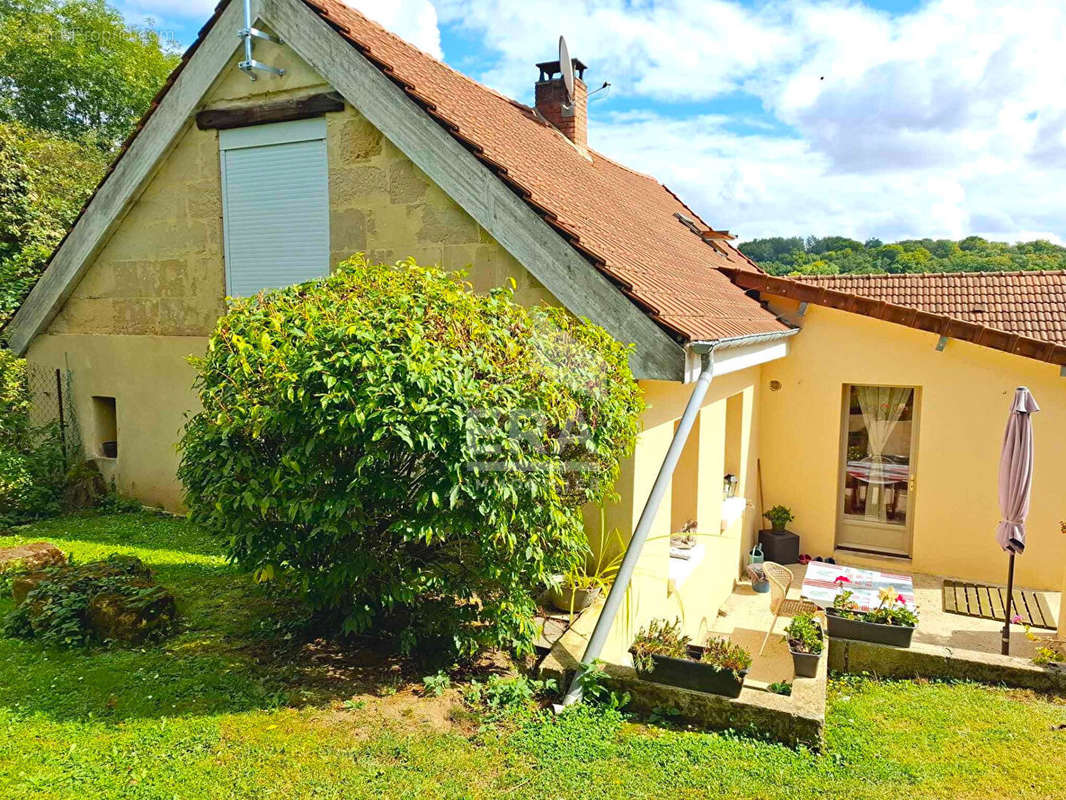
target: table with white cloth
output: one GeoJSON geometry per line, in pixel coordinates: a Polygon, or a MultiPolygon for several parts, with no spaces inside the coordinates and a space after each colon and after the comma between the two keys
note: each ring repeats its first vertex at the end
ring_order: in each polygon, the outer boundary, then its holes
{"type": "Polygon", "coordinates": [[[822,608],[832,607],[834,599],[842,589],[854,592],[850,600],[856,603],[859,610],[868,611],[878,607],[881,603],[880,594],[882,589],[890,589],[893,600],[901,594],[907,607],[912,610],[916,609],[913,582],[911,576],[812,561],[808,563],[801,589],[801,596],[822,608]],[[847,578],[846,582],[838,584],[839,577],[847,578]]]}

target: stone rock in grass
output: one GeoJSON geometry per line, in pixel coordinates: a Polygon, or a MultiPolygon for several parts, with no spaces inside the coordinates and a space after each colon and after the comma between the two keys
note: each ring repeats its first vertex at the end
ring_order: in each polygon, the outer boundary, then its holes
{"type": "Polygon", "coordinates": [[[105,560],[87,563],[73,568],[79,578],[87,577],[97,579],[117,577],[131,577],[149,581],[152,577],[151,570],[138,558],[133,556],[113,554],[105,560]]]}
{"type": "Polygon", "coordinates": [[[115,593],[100,594],[91,599],[87,611],[88,626],[99,639],[137,644],[142,642],[154,633],[165,629],[171,625],[176,617],[176,607],[173,595],[160,587],[155,587],[147,581],[138,581],[134,584],[145,593],[133,598],[115,593]]]}
{"type": "Polygon", "coordinates": [[[171,593],[155,584],[150,570],[141,560],[131,556],[112,555],[105,560],[83,564],[65,565],[18,575],[12,582],[12,594],[25,615],[29,633],[35,636],[55,635],[58,628],[65,641],[74,634],[62,627],[70,625],[69,612],[64,617],[63,606],[75,609],[76,624],[82,638],[137,644],[170,627],[177,615],[175,600],[171,593]]]}
{"type": "Polygon", "coordinates": [[[97,507],[107,494],[107,486],[97,464],[91,461],[87,461],[72,468],[67,476],[67,486],[64,491],[63,502],[64,508],[68,511],[75,511],[97,507]]]}
{"type": "Polygon", "coordinates": [[[112,555],[106,560],[79,565],[59,570],[47,569],[54,566],[66,567],[66,557],[57,550],[61,561],[30,567],[35,570],[15,577],[12,582],[12,596],[17,606],[25,601],[27,595],[42,582],[49,580],[62,584],[68,584],[85,579],[100,580],[110,578],[130,577],[151,586],[151,570],[138,558],[132,556],[112,555]]]}
{"type": "Polygon", "coordinates": [[[66,564],[66,556],[55,546],[46,542],[37,542],[16,547],[0,548],[0,573],[15,571],[38,571],[53,566],[60,566],[66,564]]]}
{"type": "Polygon", "coordinates": [[[12,596],[16,605],[21,605],[25,600],[28,594],[42,582],[49,577],[47,573],[41,572],[34,572],[17,576],[12,582],[12,596]]]}

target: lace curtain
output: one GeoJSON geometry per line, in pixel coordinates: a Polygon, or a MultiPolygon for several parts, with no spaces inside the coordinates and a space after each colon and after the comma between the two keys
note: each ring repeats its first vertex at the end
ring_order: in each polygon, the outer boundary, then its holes
{"type": "Polygon", "coordinates": [[[870,520],[887,521],[887,497],[884,464],[884,449],[906,408],[913,390],[909,388],[902,388],[871,386],[856,386],[855,390],[868,436],[868,455],[871,461],[865,511],[865,517],[870,520]]]}

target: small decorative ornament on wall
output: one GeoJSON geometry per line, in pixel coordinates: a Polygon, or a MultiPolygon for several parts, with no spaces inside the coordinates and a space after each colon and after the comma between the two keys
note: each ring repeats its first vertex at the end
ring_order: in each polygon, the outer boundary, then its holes
{"type": "Polygon", "coordinates": [[[770,391],[779,391],[782,387],[781,381],[776,380],[771,380],[769,384],[770,391]]]}

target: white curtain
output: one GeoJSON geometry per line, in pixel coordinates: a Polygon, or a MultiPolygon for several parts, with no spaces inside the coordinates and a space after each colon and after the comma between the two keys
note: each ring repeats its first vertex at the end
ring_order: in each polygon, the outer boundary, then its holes
{"type": "Polygon", "coordinates": [[[868,454],[871,461],[865,511],[865,517],[870,520],[887,521],[887,494],[885,484],[884,459],[884,448],[906,408],[913,389],[872,386],[856,386],[855,390],[868,436],[868,454]]]}

